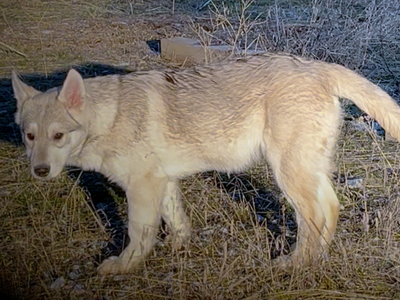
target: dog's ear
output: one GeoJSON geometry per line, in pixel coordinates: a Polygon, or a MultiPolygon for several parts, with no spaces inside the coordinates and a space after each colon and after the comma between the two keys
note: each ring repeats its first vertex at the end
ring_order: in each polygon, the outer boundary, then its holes
{"type": "Polygon", "coordinates": [[[15,121],[18,125],[20,122],[20,116],[21,108],[24,102],[30,98],[31,98],[40,93],[40,92],[22,82],[19,78],[15,71],[12,71],[12,85],[14,93],[14,96],[16,100],[17,104],[17,110],[15,116],[15,121]]]}
{"type": "Polygon", "coordinates": [[[78,112],[82,110],[84,105],[85,92],[85,88],[84,84],[83,79],[79,73],[75,69],[71,69],[68,73],[60,92],[58,96],[58,100],[62,103],[67,110],[74,110],[78,112]]]}

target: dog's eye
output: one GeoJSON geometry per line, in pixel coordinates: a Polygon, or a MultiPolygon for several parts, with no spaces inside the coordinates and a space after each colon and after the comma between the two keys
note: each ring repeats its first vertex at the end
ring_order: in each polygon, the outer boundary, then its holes
{"type": "Polygon", "coordinates": [[[27,139],[33,141],[35,138],[34,134],[30,133],[27,133],[26,135],[27,139]]]}
{"type": "Polygon", "coordinates": [[[61,140],[63,138],[64,134],[62,133],[57,133],[54,135],[54,139],[57,140],[61,140]]]}

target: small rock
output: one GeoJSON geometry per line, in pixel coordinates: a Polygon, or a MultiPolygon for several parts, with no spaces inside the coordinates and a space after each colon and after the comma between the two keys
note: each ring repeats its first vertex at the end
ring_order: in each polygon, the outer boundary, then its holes
{"type": "Polygon", "coordinates": [[[356,285],[353,281],[350,280],[346,282],[347,287],[348,287],[352,289],[353,289],[357,286],[356,285]]]}
{"type": "Polygon", "coordinates": [[[264,217],[258,214],[256,214],[258,223],[262,223],[265,219],[264,217]]]}
{"type": "Polygon", "coordinates": [[[51,285],[50,288],[54,290],[59,289],[65,285],[65,281],[63,277],[61,277],[57,278],[51,285]]]}
{"type": "Polygon", "coordinates": [[[228,229],[224,227],[221,229],[221,230],[223,234],[228,234],[229,233],[229,229],[228,229]]]}
{"type": "Polygon", "coordinates": [[[75,265],[71,268],[74,270],[68,273],[68,277],[72,280],[76,280],[79,276],[81,272],[80,269],[79,265],[75,265]]]}
{"type": "Polygon", "coordinates": [[[76,284],[75,286],[74,284],[73,291],[73,292],[77,294],[81,294],[85,292],[84,286],[80,284],[76,284]]]}
{"type": "Polygon", "coordinates": [[[121,281],[126,280],[127,277],[124,275],[117,275],[113,277],[114,281],[121,281]]]}
{"type": "Polygon", "coordinates": [[[294,238],[296,237],[296,234],[293,232],[287,229],[285,233],[285,237],[294,238]]]}
{"type": "MultiPolygon", "coordinates": [[[[11,192],[9,191],[7,191],[3,189],[4,190],[0,191],[0,196],[4,197],[7,196],[11,195],[11,192]]],[[[1,115],[1,110],[0,113],[1,115]]]]}
{"type": "Polygon", "coordinates": [[[361,187],[362,183],[362,178],[352,178],[354,179],[349,179],[347,180],[347,184],[350,189],[359,188],[361,187]]]}
{"type": "Polygon", "coordinates": [[[229,250],[228,253],[229,256],[234,256],[238,253],[236,251],[232,249],[233,250],[229,250]]]}
{"type": "Polygon", "coordinates": [[[79,276],[79,271],[75,270],[73,271],[68,273],[68,277],[72,280],[76,280],[79,276]]]}
{"type": "Polygon", "coordinates": [[[90,267],[94,266],[93,265],[93,262],[89,261],[85,263],[85,266],[90,267]]]}
{"type": "Polygon", "coordinates": [[[203,238],[208,236],[214,233],[214,229],[204,229],[200,234],[203,238]]]}
{"type": "Polygon", "coordinates": [[[159,247],[165,247],[165,243],[163,241],[159,241],[155,244],[159,247]]]}

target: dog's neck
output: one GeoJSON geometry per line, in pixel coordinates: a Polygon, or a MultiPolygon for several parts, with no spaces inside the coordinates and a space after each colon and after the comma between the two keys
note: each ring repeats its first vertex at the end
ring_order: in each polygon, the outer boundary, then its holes
{"type": "Polygon", "coordinates": [[[116,115],[118,110],[118,106],[116,102],[110,101],[96,101],[93,96],[88,96],[87,101],[91,103],[87,106],[85,114],[86,114],[87,126],[87,130],[89,135],[95,137],[104,135],[110,133],[113,126],[116,115]]]}

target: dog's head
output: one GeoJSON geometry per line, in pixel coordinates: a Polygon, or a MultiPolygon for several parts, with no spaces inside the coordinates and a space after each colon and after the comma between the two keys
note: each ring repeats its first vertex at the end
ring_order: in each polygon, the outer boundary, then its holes
{"type": "Polygon", "coordinates": [[[34,177],[41,179],[50,179],[55,177],[60,174],[67,162],[70,156],[78,154],[87,136],[87,121],[85,117],[85,88],[83,80],[80,74],[74,70],[70,70],[62,87],[49,90],[43,93],[38,91],[22,82],[14,72],[12,75],[12,84],[15,97],[17,101],[17,111],[15,115],[15,121],[20,127],[27,153],[31,163],[31,172],[34,177]]]}

